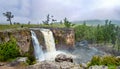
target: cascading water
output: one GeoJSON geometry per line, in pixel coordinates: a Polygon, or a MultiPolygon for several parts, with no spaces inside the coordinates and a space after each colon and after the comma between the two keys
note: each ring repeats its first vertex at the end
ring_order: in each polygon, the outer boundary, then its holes
{"type": "Polygon", "coordinates": [[[46,46],[47,53],[46,51],[45,56],[45,60],[53,61],[55,59],[56,55],[57,55],[63,52],[57,51],[56,51],[54,38],[53,35],[52,31],[49,29],[43,29],[43,28],[39,30],[43,33],[46,46]]]}
{"type": "Polygon", "coordinates": [[[54,38],[53,35],[52,31],[49,29],[41,29],[39,30],[43,33],[44,37],[47,50],[47,52],[52,52],[56,51],[54,38]]]}
{"type": "Polygon", "coordinates": [[[33,44],[35,53],[35,56],[38,61],[48,60],[49,61],[54,61],[54,60],[56,56],[57,55],[62,53],[63,54],[68,55],[72,57],[74,62],[77,63],[83,63],[89,61],[92,57],[93,56],[97,54],[98,55],[102,55],[102,53],[97,50],[98,49],[86,47],[80,46],[76,47],[74,50],[73,49],[71,53],[68,51],[67,50],[63,51],[56,51],[54,38],[53,35],[52,31],[49,29],[38,29],[40,28],[36,29],[36,30],[40,30],[44,36],[45,43],[47,52],[45,53],[44,54],[40,45],[39,47],[39,43],[35,33],[32,31],[31,30],[33,44]]]}
{"type": "Polygon", "coordinates": [[[44,56],[41,46],[40,46],[37,38],[35,33],[33,33],[35,32],[31,30],[31,35],[34,48],[34,52],[36,60],[39,61],[43,61],[44,60],[44,56]]]}

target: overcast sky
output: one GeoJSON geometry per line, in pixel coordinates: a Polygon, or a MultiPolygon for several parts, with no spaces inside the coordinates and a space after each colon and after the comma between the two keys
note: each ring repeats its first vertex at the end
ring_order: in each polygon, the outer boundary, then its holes
{"type": "Polygon", "coordinates": [[[41,22],[43,20],[45,20],[46,15],[49,14],[53,15],[55,19],[60,20],[64,18],[65,17],[66,17],[70,20],[72,21],[81,20],[99,19],[111,19],[120,20],[120,0],[0,0],[0,22],[4,23],[8,23],[2,13],[7,11],[11,11],[14,15],[15,17],[13,19],[14,22],[20,22],[27,23],[29,21],[36,23],[41,22]]]}

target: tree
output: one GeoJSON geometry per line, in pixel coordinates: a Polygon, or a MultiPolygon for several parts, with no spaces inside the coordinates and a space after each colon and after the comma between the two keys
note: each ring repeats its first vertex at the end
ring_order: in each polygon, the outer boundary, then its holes
{"type": "Polygon", "coordinates": [[[30,25],[30,23],[32,22],[28,21],[28,25],[30,25]]]}
{"type": "Polygon", "coordinates": [[[46,17],[46,20],[41,22],[44,22],[42,23],[48,25],[50,20],[50,16],[49,13],[46,17]]]}
{"type": "Polygon", "coordinates": [[[115,45],[116,43],[116,48],[119,52],[120,50],[120,27],[118,25],[116,28],[116,33],[117,31],[116,36],[116,42],[115,45]]]}
{"type": "Polygon", "coordinates": [[[14,14],[13,16],[11,12],[7,12],[2,14],[7,17],[7,21],[10,21],[10,25],[12,25],[11,18],[15,17],[14,16],[14,14]]]}
{"type": "Polygon", "coordinates": [[[63,24],[62,20],[60,20],[60,24],[63,24]]]}
{"type": "Polygon", "coordinates": [[[55,16],[51,16],[51,18],[52,22],[50,23],[55,23],[57,20],[53,18],[55,16]]]}
{"type": "Polygon", "coordinates": [[[73,24],[66,19],[68,18],[64,18],[64,23],[65,27],[70,28],[70,27],[76,25],[74,24],[73,24]]]}
{"type": "Polygon", "coordinates": [[[113,35],[114,33],[114,25],[110,23],[113,21],[109,20],[105,20],[105,25],[103,26],[103,30],[104,34],[103,32],[104,39],[104,43],[105,45],[108,41],[108,44],[111,40],[111,36],[115,36],[113,35]]]}

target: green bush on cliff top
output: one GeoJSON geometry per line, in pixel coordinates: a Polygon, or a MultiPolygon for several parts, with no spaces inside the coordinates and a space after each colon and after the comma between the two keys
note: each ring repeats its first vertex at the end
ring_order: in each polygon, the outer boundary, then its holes
{"type": "Polygon", "coordinates": [[[19,56],[20,55],[18,46],[17,45],[16,40],[13,38],[12,38],[7,42],[1,43],[0,46],[0,61],[6,61],[10,59],[13,59],[19,56]]]}

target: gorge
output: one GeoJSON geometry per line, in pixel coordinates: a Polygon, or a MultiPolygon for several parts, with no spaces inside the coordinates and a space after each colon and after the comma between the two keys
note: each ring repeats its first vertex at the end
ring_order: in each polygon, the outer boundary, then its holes
{"type": "MultiPolygon", "coordinates": [[[[42,63],[43,67],[44,69],[44,64],[49,64],[49,62],[51,66],[51,64],[55,65],[59,66],[59,65],[66,63],[66,67],[68,63],[69,64],[72,64],[70,65],[77,66],[73,64],[75,63],[76,64],[86,63],[91,60],[91,58],[95,55],[103,55],[104,53],[100,51],[93,47],[85,46],[83,46],[75,44],[75,40],[73,39],[75,39],[74,30],[72,29],[55,28],[31,28],[29,29],[14,30],[6,31],[0,31],[0,42],[6,42],[10,40],[10,36],[13,36],[17,41],[17,45],[18,45],[20,50],[20,54],[23,55],[27,53],[28,54],[31,56],[34,56],[37,62],[38,63],[42,63]],[[60,63],[55,60],[58,55],[58,59],[60,54],[60,58],[62,57],[62,60],[65,61],[71,61],[71,62],[60,62],[60,63]],[[67,60],[63,58],[67,58],[68,60],[67,60]],[[62,53],[63,56],[61,56],[62,53]],[[73,63],[71,63],[72,61],[73,63]]],[[[30,68],[32,68],[31,65],[30,68]]],[[[29,67],[27,68],[29,69],[29,67]]],[[[35,69],[34,67],[33,69],[35,69]]]]}

